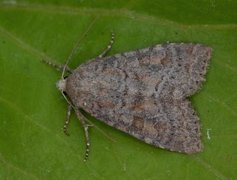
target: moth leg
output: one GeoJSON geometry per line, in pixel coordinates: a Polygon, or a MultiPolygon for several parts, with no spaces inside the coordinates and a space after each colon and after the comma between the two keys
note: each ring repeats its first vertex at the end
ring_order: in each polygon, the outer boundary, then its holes
{"type": "Polygon", "coordinates": [[[98,57],[99,58],[101,58],[105,56],[112,47],[112,46],[114,42],[115,35],[112,31],[111,35],[111,39],[108,45],[104,50],[98,57]]]}
{"type": "MultiPolygon", "coordinates": [[[[49,65],[57,70],[61,72],[63,71],[65,65],[64,65],[53,63],[45,59],[40,60],[44,63],[49,65]]],[[[69,73],[70,73],[71,75],[72,71],[67,65],[65,70],[69,73]]]]}
{"type": "Polygon", "coordinates": [[[69,104],[68,107],[67,115],[66,118],[63,128],[64,133],[69,136],[68,130],[68,126],[70,122],[70,117],[72,109],[72,105],[69,104]]]}
{"type": "Polygon", "coordinates": [[[84,115],[79,111],[81,110],[75,109],[76,114],[82,125],[84,130],[86,143],[86,147],[85,152],[84,161],[88,161],[87,160],[89,156],[89,151],[90,143],[89,134],[88,130],[91,125],[87,124],[86,121],[87,120],[84,115]]]}

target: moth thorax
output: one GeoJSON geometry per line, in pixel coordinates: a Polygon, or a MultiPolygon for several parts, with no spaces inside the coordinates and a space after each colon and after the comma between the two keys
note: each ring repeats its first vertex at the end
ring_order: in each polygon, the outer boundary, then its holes
{"type": "Polygon", "coordinates": [[[62,92],[65,92],[66,88],[66,79],[61,79],[56,83],[56,87],[62,92]]]}

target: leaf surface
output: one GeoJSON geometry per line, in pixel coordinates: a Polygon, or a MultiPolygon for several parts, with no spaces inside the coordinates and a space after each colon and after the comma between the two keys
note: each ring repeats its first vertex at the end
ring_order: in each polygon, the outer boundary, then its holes
{"type": "Polygon", "coordinates": [[[116,1],[103,0],[99,1],[49,0],[27,0],[19,2],[14,0],[6,0],[0,2],[0,116],[0,179],[163,179],[235,179],[237,170],[237,61],[237,3],[233,1],[188,1],[182,0],[172,0],[168,1],[154,0],[150,1],[140,0],[120,0],[116,1]],[[90,129],[91,145],[90,161],[83,163],[84,148],[84,136],[80,123],[73,115],[69,129],[70,137],[63,135],[62,129],[66,114],[67,104],[54,85],[62,75],[39,61],[43,58],[58,63],[64,63],[78,39],[82,38],[80,45],[70,64],[70,68],[75,68],[80,64],[100,54],[110,40],[110,31],[115,31],[116,37],[115,43],[110,54],[115,54],[166,42],[191,42],[205,44],[213,48],[213,55],[207,76],[207,80],[199,93],[190,98],[201,119],[202,129],[202,139],[205,147],[203,152],[195,155],[186,155],[167,151],[148,145],[98,121],[92,117],[88,118],[97,126],[90,129]],[[90,31],[83,36],[92,22],[94,22],[90,31]]]}

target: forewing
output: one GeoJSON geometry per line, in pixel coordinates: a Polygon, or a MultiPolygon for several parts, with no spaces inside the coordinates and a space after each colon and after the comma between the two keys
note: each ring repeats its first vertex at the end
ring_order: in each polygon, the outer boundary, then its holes
{"type": "Polygon", "coordinates": [[[199,89],[201,88],[202,83],[205,79],[204,77],[206,73],[208,67],[209,61],[211,57],[212,49],[206,46],[199,44],[186,44],[182,43],[180,44],[176,44],[170,43],[172,44],[168,44],[161,46],[167,50],[165,50],[166,54],[164,58],[169,65],[169,72],[166,77],[169,82],[170,86],[174,87],[173,95],[176,99],[189,96],[195,93],[199,89]]]}
{"type": "Polygon", "coordinates": [[[154,99],[145,99],[141,101],[139,106],[131,104],[126,105],[131,107],[125,107],[116,112],[114,117],[114,121],[112,122],[107,119],[107,116],[102,116],[98,115],[98,118],[108,120],[108,124],[129,134],[147,143],[163,148],[173,151],[176,151],[190,154],[191,153],[195,153],[201,151],[202,145],[200,139],[200,129],[199,120],[195,112],[188,101],[174,100],[176,101],[159,101],[159,102],[154,99]]]}

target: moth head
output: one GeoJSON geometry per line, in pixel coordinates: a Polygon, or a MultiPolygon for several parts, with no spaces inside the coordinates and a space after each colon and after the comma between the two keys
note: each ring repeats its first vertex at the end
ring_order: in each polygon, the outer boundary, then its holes
{"type": "Polygon", "coordinates": [[[58,91],[65,92],[66,88],[66,79],[61,79],[56,83],[56,87],[60,90],[58,91]]]}
{"type": "Polygon", "coordinates": [[[73,106],[70,100],[68,99],[66,91],[67,77],[61,79],[56,83],[56,87],[58,88],[62,95],[68,103],[70,105],[71,105],[72,108],[73,106]]]}

